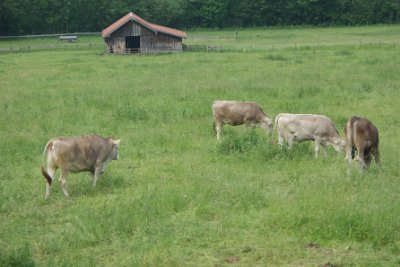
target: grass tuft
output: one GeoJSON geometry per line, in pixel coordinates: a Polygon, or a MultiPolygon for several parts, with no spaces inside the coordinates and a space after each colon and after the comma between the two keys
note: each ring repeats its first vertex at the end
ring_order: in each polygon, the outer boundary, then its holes
{"type": "Polygon", "coordinates": [[[224,132],[224,137],[221,142],[218,146],[218,152],[224,155],[228,155],[234,153],[245,153],[250,151],[257,146],[261,142],[255,130],[251,129],[252,130],[237,134],[228,130],[224,132]]]}
{"type": "Polygon", "coordinates": [[[116,119],[126,119],[134,121],[146,121],[149,119],[149,115],[145,109],[140,108],[133,106],[126,105],[117,108],[115,112],[113,112],[113,117],[116,119]]]}
{"type": "Polygon", "coordinates": [[[271,61],[288,61],[288,58],[285,57],[281,55],[269,55],[265,56],[265,59],[271,61]]]}
{"type": "Polygon", "coordinates": [[[33,259],[31,249],[30,249],[28,244],[26,243],[25,245],[10,252],[5,252],[5,251],[1,249],[0,252],[0,266],[21,267],[33,267],[37,265],[33,259]]]}

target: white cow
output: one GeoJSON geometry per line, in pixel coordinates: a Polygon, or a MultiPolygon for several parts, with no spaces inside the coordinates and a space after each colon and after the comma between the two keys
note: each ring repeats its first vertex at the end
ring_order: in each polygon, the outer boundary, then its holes
{"type": "MultiPolygon", "coordinates": [[[[275,121],[274,129],[277,128],[278,134],[278,142],[281,146],[285,141],[289,146],[289,150],[292,146],[294,141],[300,142],[312,140],[315,141],[315,157],[318,157],[321,144],[324,148],[328,145],[332,145],[338,152],[343,150],[345,146],[345,141],[340,137],[336,128],[331,119],[323,115],[305,114],[297,114],[281,113],[276,116],[275,121]]],[[[325,156],[327,155],[325,149],[324,151],[325,156]]]]}

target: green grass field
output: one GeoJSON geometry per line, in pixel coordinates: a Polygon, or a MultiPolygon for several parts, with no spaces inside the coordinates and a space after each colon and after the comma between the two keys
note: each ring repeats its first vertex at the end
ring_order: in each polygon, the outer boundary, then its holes
{"type": "MultiPolygon", "coordinates": [[[[209,37],[234,35],[236,31],[191,31],[185,44],[217,46],[219,52],[189,52],[157,55],[131,56],[105,55],[103,46],[0,53],[0,135],[0,266],[322,266],[400,266],[400,173],[399,169],[400,123],[399,111],[400,91],[400,26],[373,26],[345,28],[275,28],[239,30],[237,39],[209,37]],[[359,175],[355,164],[353,174],[348,176],[344,156],[329,148],[328,157],[314,158],[313,142],[295,144],[291,152],[272,143],[272,138],[260,129],[224,126],[221,143],[216,142],[212,126],[211,104],[216,99],[256,101],[271,118],[282,112],[323,114],[331,117],[343,137],[343,124],[352,115],[365,116],[374,122],[380,132],[382,171],[373,164],[363,176],[359,175]],[[44,200],[45,181],[40,172],[41,157],[45,143],[53,137],[92,134],[121,138],[120,160],[111,162],[94,189],[88,173],[70,174],[68,181],[70,198],[65,198],[58,183],[54,183],[49,200],[44,200]]],[[[0,41],[0,47],[19,46],[20,40],[0,41]]],[[[80,38],[81,43],[102,43],[101,37],[80,38]]],[[[31,39],[27,45],[47,42],[31,39]]]]}

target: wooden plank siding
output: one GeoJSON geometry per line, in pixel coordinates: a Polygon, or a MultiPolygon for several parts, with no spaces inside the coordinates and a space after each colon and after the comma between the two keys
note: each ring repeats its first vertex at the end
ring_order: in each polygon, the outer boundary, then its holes
{"type": "Polygon", "coordinates": [[[144,36],[145,35],[149,34],[149,30],[133,21],[130,21],[112,33],[112,37],[117,37],[136,36],[141,36],[143,31],[144,36]],[[147,30],[147,34],[146,32],[147,30]]]}
{"type": "Polygon", "coordinates": [[[110,53],[122,54],[131,53],[148,53],[157,52],[182,51],[182,38],[169,35],[159,32],[156,33],[141,25],[140,25],[134,21],[129,21],[114,32],[109,36],[111,37],[105,39],[107,47],[107,51],[110,53]],[[130,36],[140,36],[140,49],[131,49],[127,48],[126,37],[130,36]]]}
{"type": "Polygon", "coordinates": [[[159,51],[157,50],[166,51],[182,51],[182,42],[180,38],[172,36],[170,36],[160,33],[156,35],[152,34],[154,35],[141,36],[141,50],[145,50],[142,52],[146,52],[146,49],[152,51],[159,51]]]}

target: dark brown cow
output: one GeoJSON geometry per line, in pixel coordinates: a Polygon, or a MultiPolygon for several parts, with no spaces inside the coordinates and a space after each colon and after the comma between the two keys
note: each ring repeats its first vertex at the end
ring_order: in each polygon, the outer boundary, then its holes
{"type": "Polygon", "coordinates": [[[346,144],[346,159],[348,162],[350,173],[351,162],[355,155],[355,150],[357,150],[357,154],[355,159],[359,161],[359,167],[361,174],[363,170],[368,168],[370,164],[373,157],[380,168],[379,151],[379,136],[378,131],[371,121],[362,117],[352,116],[348,121],[345,126],[346,144]]]}
{"type": "Polygon", "coordinates": [[[228,124],[233,126],[245,124],[248,126],[254,126],[258,125],[267,131],[271,131],[272,121],[263,111],[259,105],[254,102],[232,101],[215,101],[212,106],[212,109],[215,121],[214,124],[214,130],[219,141],[220,137],[220,133],[224,124],[228,124]]]}
{"type": "Polygon", "coordinates": [[[56,170],[60,168],[60,175],[59,179],[63,193],[67,198],[69,195],[67,189],[66,182],[67,176],[69,172],[77,173],[78,172],[88,171],[92,173],[93,177],[93,186],[95,186],[98,179],[105,170],[107,163],[118,158],[118,146],[121,140],[115,140],[111,138],[104,138],[98,135],[87,135],[89,136],[73,137],[61,137],[52,139],[46,144],[42,158],[42,173],[46,180],[46,193],[45,198],[47,199],[50,193],[50,189],[56,170]],[[47,172],[44,167],[44,158],[47,152],[47,172]]]}

